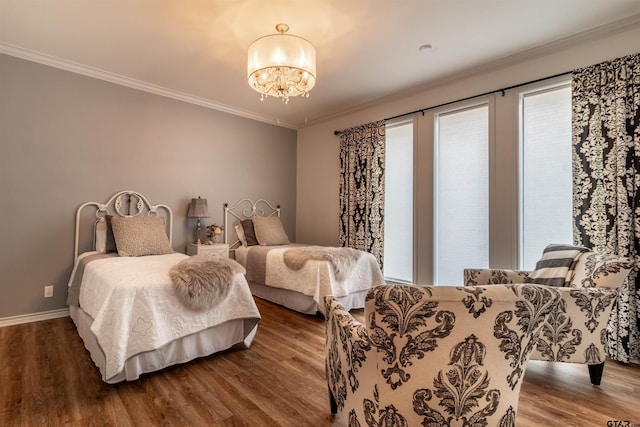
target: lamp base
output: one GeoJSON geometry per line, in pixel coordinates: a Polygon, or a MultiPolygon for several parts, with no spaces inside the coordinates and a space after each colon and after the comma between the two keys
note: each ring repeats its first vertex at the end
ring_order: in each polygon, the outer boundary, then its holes
{"type": "Polygon", "coordinates": [[[197,223],[195,231],[195,244],[200,245],[202,245],[202,242],[200,238],[201,237],[202,229],[200,219],[199,217],[197,220],[197,223]]]}

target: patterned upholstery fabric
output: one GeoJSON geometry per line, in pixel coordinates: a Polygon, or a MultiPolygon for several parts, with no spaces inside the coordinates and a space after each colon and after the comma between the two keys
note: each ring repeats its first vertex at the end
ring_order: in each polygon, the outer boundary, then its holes
{"type": "Polygon", "coordinates": [[[515,425],[519,393],[526,365],[543,325],[561,296],[555,288],[532,284],[471,287],[389,285],[374,287],[368,293],[365,305],[366,325],[359,323],[332,296],[325,299],[327,317],[326,372],[333,412],[338,413],[349,426],[382,426],[515,425]]]}
{"type": "MultiPolygon", "coordinates": [[[[605,350],[606,330],[610,314],[617,295],[616,289],[624,282],[632,266],[627,258],[612,256],[596,256],[591,251],[582,254],[576,266],[574,277],[569,287],[554,288],[561,293],[561,298],[552,314],[545,323],[531,358],[535,360],[580,363],[589,365],[592,384],[599,385],[606,356],[605,350]],[[607,261],[598,264],[598,268],[594,267],[594,260],[603,260],[607,261]],[[598,282],[598,277],[602,280],[602,288],[598,282]]],[[[478,286],[496,283],[520,283],[525,281],[530,272],[499,269],[465,269],[464,274],[465,286],[478,286]]]]}
{"type": "Polygon", "coordinates": [[[580,257],[577,264],[571,286],[574,287],[593,287],[618,289],[624,282],[633,266],[633,264],[628,258],[615,255],[605,254],[601,254],[589,252],[580,257]]]}

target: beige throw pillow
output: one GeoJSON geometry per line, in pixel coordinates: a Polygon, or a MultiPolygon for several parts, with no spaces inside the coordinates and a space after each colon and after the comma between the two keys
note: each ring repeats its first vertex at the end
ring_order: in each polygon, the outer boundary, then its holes
{"type": "Polygon", "coordinates": [[[112,220],[112,225],[114,237],[119,256],[132,256],[155,255],[168,254],[173,252],[166,233],[164,219],[156,216],[148,217],[114,217],[112,220]]]}
{"type": "Polygon", "coordinates": [[[253,220],[254,228],[257,240],[259,244],[265,246],[289,244],[290,242],[281,222],[279,217],[275,216],[267,217],[254,216],[253,220]]]}

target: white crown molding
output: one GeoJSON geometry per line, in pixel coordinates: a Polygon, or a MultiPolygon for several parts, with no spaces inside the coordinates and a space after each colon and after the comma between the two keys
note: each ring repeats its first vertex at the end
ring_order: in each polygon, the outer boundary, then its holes
{"type": "Polygon", "coordinates": [[[192,95],[124,76],[55,57],[6,43],[0,42],[0,53],[86,76],[154,94],[188,103],[266,123],[292,129],[297,129],[296,125],[253,113],[192,95]]]}
{"type": "Polygon", "coordinates": [[[52,319],[65,317],[69,317],[69,308],[55,310],[29,314],[14,316],[10,317],[0,318],[0,328],[3,327],[34,322],[39,321],[52,319]]]}

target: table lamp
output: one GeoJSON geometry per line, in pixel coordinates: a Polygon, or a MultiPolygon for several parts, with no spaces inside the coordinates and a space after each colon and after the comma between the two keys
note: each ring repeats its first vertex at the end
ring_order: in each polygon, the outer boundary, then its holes
{"type": "Polygon", "coordinates": [[[202,244],[200,238],[202,229],[201,225],[200,218],[207,218],[209,217],[207,205],[207,200],[199,197],[197,199],[193,198],[190,204],[188,213],[187,215],[188,217],[197,218],[197,223],[195,233],[195,243],[199,245],[202,244]]]}

